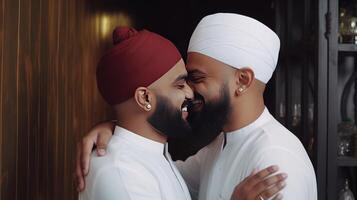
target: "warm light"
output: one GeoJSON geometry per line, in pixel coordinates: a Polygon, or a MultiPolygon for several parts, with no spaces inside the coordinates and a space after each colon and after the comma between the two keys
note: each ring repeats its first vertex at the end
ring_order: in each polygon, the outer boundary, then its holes
{"type": "Polygon", "coordinates": [[[120,26],[131,26],[133,25],[130,17],[127,15],[123,13],[119,13],[119,15],[117,17],[117,23],[118,21],[117,25],[120,26]]]}
{"type": "Polygon", "coordinates": [[[103,15],[100,20],[100,32],[102,37],[104,38],[110,31],[110,20],[108,16],[104,15],[103,15]]]}
{"type": "Polygon", "coordinates": [[[96,28],[97,34],[101,37],[99,38],[105,39],[111,36],[111,34],[115,27],[120,26],[133,26],[133,23],[131,18],[126,13],[122,12],[117,12],[119,13],[101,13],[96,15],[96,28]]]}

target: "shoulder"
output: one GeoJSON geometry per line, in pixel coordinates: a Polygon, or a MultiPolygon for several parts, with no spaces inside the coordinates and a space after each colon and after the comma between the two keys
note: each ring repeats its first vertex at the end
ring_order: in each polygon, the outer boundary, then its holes
{"type": "Polygon", "coordinates": [[[270,121],[259,128],[256,132],[253,137],[249,138],[249,145],[246,146],[247,149],[250,149],[247,156],[249,156],[253,162],[251,163],[259,163],[263,165],[276,164],[288,170],[293,169],[299,172],[303,172],[299,169],[304,169],[306,173],[310,175],[314,175],[313,167],[309,157],[304,147],[298,138],[276,120],[272,117],[270,121]]]}
{"type": "Polygon", "coordinates": [[[96,157],[92,159],[90,172],[86,181],[86,193],[94,199],[104,199],[108,200],[121,199],[139,199],[144,196],[148,197],[147,199],[151,199],[149,197],[153,197],[153,199],[160,199],[160,193],[159,184],[157,178],[151,173],[149,169],[140,163],[134,160],[124,156],[119,158],[117,156],[114,160],[112,154],[104,157],[96,157]]]}
{"type": "Polygon", "coordinates": [[[251,139],[251,145],[255,147],[259,151],[263,152],[267,149],[270,149],[284,152],[288,154],[293,154],[299,157],[305,157],[306,153],[305,149],[301,142],[294,134],[276,120],[272,115],[270,120],[259,128],[251,139]]]}
{"type": "Polygon", "coordinates": [[[279,166],[279,171],[289,174],[286,181],[287,185],[285,189],[282,192],[283,196],[288,199],[316,199],[317,188],[316,177],[315,173],[314,168],[307,154],[304,157],[297,153],[283,147],[272,146],[272,147],[261,149],[258,154],[253,157],[250,169],[263,169],[269,166],[274,165],[279,166]]]}

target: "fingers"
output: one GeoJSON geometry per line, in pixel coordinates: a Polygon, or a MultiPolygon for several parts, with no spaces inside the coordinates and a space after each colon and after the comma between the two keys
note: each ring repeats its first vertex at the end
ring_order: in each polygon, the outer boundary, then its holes
{"type": "Polygon", "coordinates": [[[252,176],[258,173],[258,170],[256,169],[254,169],[249,176],[252,176]]]}
{"type": "Polygon", "coordinates": [[[282,195],[278,193],[286,186],[285,180],[287,179],[287,173],[281,173],[273,175],[275,173],[279,170],[278,166],[274,165],[257,172],[254,170],[249,176],[236,186],[232,195],[231,198],[235,200],[238,199],[255,200],[263,198],[264,199],[268,199],[274,197],[274,200],[278,200],[282,199],[282,195]]]}
{"type": "Polygon", "coordinates": [[[83,175],[85,176],[88,174],[89,170],[90,155],[95,144],[95,138],[89,137],[89,135],[82,139],[81,146],[80,162],[83,175]]]}
{"type": "Polygon", "coordinates": [[[271,197],[272,197],[282,190],[286,185],[285,181],[287,177],[287,174],[282,173],[270,177],[261,182],[260,182],[255,186],[256,190],[264,199],[268,199],[271,197]]]}
{"type": "Polygon", "coordinates": [[[90,155],[96,142],[98,147],[97,154],[100,156],[104,156],[107,145],[111,137],[113,129],[113,122],[105,122],[96,125],[87,135],[87,136],[82,139],[82,141],[77,144],[76,165],[74,176],[78,192],[79,191],[83,191],[85,187],[85,176],[88,174],[89,170],[90,155]]]}
{"type": "Polygon", "coordinates": [[[102,131],[104,132],[99,133],[97,139],[96,145],[97,147],[96,152],[97,150],[97,155],[100,156],[104,156],[106,153],[106,149],[109,142],[112,136],[112,132],[106,131],[102,131]]]}
{"type": "Polygon", "coordinates": [[[81,192],[84,188],[84,177],[82,173],[81,164],[81,152],[80,143],[78,143],[77,146],[76,164],[75,174],[74,175],[74,179],[76,184],[76,188],[78,192],[81,192]]]}
{"type": "Polygon", "coordinates": [[[265,191],[268,188],[270,188],[270,186],[277,185],[280,183],[284,183],[284,181],[287,177],[287,174],[283,173],[281,173],[267,178],[259,182],[254,186],[255,190],[260,193],[265,191]]]}
{"type": "Polygon", "coordinates": [[[281,183],[276,186],[275,186],[270,189],[269,189],[261,194],[260,196],[264,197],[262,198],[264,199],[268,199],[274,196],[275,195],[276,195],[273,199],[281,200],[284,197],[280,194],[276,194],[283,189],[286,185],[285,183],[281,183]]]}
{"type": "Polygon", "coordinates": [[[254,186],[258,183],[260,182],[269,176],[275,173],[279,170],[278,166],[274,165],[272,165],[258,172],[257,173],[246,178],[247,184],[248,185],[253,187],[254,186]]]}
{"type": "Polygon", "coordinates": [[[275,200],[282,200],[283,198],[284,197],[280,194],[278,194],[272,199],[275,200]]]}

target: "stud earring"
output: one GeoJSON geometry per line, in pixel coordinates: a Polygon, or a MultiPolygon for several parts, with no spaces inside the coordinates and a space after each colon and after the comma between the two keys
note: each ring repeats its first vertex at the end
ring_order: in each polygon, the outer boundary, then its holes
{"type": "Polygon", "coordinates": [[[150,104],[146,104],[146,109],[151,110],[151,105],[150,104]]]}
{"type": "Polygon", "coordinates": [[[238,92],[243,92],[244,89],[242,87],[238,89],[240,91],[238,92]]]}

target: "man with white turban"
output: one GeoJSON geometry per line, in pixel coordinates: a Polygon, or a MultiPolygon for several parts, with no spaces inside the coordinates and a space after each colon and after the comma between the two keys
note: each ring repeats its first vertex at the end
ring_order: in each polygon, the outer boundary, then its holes
{"type": "Polygon", "coordinates": [[[176,163],[179,169],[190,188],[191,194],[196,194],[202,200],[228,199],[234,188],[234,184],[243,180],[252,169],[261,169],[273,163],[279,165],[280,169],[288,174],[287,185],[281,193],[284,199],[293,200],[317,200],[316,178],[313,166],[303,146],[298,138],[276,120],[269,112],[264,103],[263,94],[267,83],[270,79],[275,69],[278,58],[280,43],[278,36],[269,28],[255,19],[237,14],[219,13],[204,17],[197,26],[191,38],[188,50],[188,58],[186,68],[189,74],[190,85],[195,92],[195,105],[193,109],[198,109],[197,115],[191,116],[193,129],[196,124],[196,130],[203,133],[213,129],[211,124],[215,122],[221,123],[222,133],[213,142],[185,161],[176,163]],[[213,115],[217,117],[208,117],[213,115]]]}
{"type": "MultiPolygon", "coordinates": [[[[204,17],[197,26],[191,38],[188,50],[187,69],[189,83],[195,93],[195,99],[190,111],[189,119],[192,129],[197,133],[204,135],[218,135],[214,141],[183,162],[179,160],[176,165],[184,178],[188,186],[193,199],[208,200],[229,199],[234,191],[235,185],[243,180],[253,169],[262,169],[269,165],[276,164],[289,176],[279,198],[291,200],[317,200],[316,178],[313,166],[301,142],[272,116],[264,104],[263,94],[267,83],[270,79],[275,69],[277,63],[280,45],[279,37],[268,27],[256,20],[249,17],[236,14],[224,13],[219,13],[204,17]]],[[[98,126],[88,135],[89,139],[84,143],[89,147],[93,146],[93,141],[97,139],[101,147],[98,151],[104,151],[112,131],[108,126],[109,125],[98,126]]],[[[260,193],[258,200],[268,199],[264,193],[260,193]]],[[[84,160],[84,168],[88,169],[88,161],[84,160]]]]}

